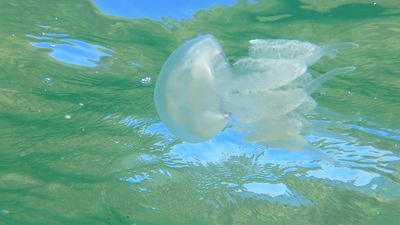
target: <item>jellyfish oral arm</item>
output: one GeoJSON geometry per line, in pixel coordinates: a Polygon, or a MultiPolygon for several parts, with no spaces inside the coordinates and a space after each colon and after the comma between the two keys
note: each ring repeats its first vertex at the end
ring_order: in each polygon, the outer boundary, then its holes
{"type": "Polygon", "coordinates": [[[345,67],[336,69],[326,73],[323,75],[317,78],[312,80],[308,83],[306,85],[304,88],[304,89],[308,95],[312,93],[317,89],[325,82],[331,78],[337,75],[342,74],[348,73],[353,71],[356,70],[356,67],[352,66],[348,66],[350,67],[345,67]]]}

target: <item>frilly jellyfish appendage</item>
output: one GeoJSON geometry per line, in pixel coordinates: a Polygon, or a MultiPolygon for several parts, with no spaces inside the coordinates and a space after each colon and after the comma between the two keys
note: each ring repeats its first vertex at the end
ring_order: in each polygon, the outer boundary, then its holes
{"type": "Polygon", "coordinates": [[[249,49],[249,54],[251,57],[258,58],[286,59],[301,61],[307,65],[307,66],[311,66],[323,56],[326,55],[336,56],[338,49],[356,47],[360,46],[356,43],[352,42],[345,42],[324,46],[319,46],[309,42],[305,42],[297,40],[277,39],[256,39],[248,41],[252,44],[249,49]]]}
{"type": "Polygon", "coordinates": [[[188,41],[173,52],[166,61],[160,73],[156,83],[154,99],[157,111],[165,125],[175,136],[184,141],[196,143],[208,140],[223,129],[231,119],[229,114],[221,110],[222,100],[218,94],[215,85],[215,76],[225,77],[228,81],[231,74],[230,67],[221,47],[216,39],[211,35],[205,35],[189,41],[188,41]]]}
{"type": "Polygon", "coordinates": [[[334,44],[323,47],[307,42],[279,39],[258,39],[250,41],[249,56],[235,62],[231,68],[217,40],[212,35],[206,35],[187,42],[173,52],[164,65],[157,81],[155,93],[155,101],[157,110],[162,120],[170,131],[183,141],[194,142],[201,142],[209,139],[225,127],[232,117],[236,120],[232,128],[245,134],[243,141],[263,144],[268,147],[277,147],[292,150],[301,150],[309,143],[302,137],[314,131],[329,133],[329,128],[335,126],[315,124],[308,120],[304,115],[308,113],[318,112],[317,102],[309,95],[320,87],[323,83],[335,75],[352,72],[356,67],[347,67],[335,69],[314,79],[307,69],[324,55],[336,54],[339,48],[355,47],[357,44],[350,42],[334,44]]]}

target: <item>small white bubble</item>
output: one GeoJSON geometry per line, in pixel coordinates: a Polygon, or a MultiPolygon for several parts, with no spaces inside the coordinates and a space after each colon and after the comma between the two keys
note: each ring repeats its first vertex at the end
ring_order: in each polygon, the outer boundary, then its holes
{"type": "Polygon", "coordinates": [[[95,74],[99,74],[98,73],[97,69],[96,71],[94,71],[95,74]]]}
{"type": "Polygon", "coordinates": [[[65,119],[71,119],[72,118],[71,115],[67,114],[69,115],[65,115],[65,119]]]}
{"type": "Polygon", "coordinates": [[[130,65],[135,66],[136,66],[140,67],[141,65],[139,63],[135,62],[131,62],[130,65]]]}
{"type": "Polygon", "coordinates": [[[83,106],[85,104],[81,103],[78,103],[79,106],[83,106]]]}
{"type": "Polygon", "coordinates": [[[141,84],[147,84],[151,82],[151,77],[144,77],[146,78],[142,78],[140,81],[141,84]]]}
{"type": "Polygon", "coordinates": [[[53,48],[55,47],[55,44],[51,43],[53,44],[49,45],[53,48]]]}

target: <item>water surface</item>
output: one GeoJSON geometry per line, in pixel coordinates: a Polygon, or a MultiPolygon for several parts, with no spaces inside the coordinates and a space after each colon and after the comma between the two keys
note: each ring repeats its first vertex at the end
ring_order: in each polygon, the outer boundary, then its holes
{"type": "Polygon", "coordinates": [[[243,1],[197,8],[186,17],[170,18],[166,14],[156,18],[127,18],[105,14],[91,1],[4,1],[0,3],[1,38],[0,73],[0,224],[394,224],[398,219],[400,204],[400,118],[400,70],[398,54],[400,50],[400,10],[397,1],[343,1],[332,3],[309,0],[243,1]],[[338,67],[351,65],[358,66],[356,72],[335,77],[323,85],[326,91],[325,95],[316,92],[312,95],[320,105],[336,113],[361,117],[361,121],[344,121],[315,116],[315,122],[345,122],[352,129],[333,131],[350,138],[344,140],[309,134],[306,138],[319,152],[296,152],[241,142],[241,135],[228,128],[209,141],[201,144],[183,143],[170,134],[158,117],[153,101],[154,85],[161,67],[171,52],[186,40],[208,33],[214,35],[220,42],[230,61],[234,62],[247,55],[248,40],[258,38],[284,38],[308,41],[321,45],[347,41],[359,42],[360,48],[342,50],[336,59],[324,58],[311,67],[312,74],[317,76],[338,67]],[[322,158],[320,153],[327,155],[336,162],[322,158]]]}

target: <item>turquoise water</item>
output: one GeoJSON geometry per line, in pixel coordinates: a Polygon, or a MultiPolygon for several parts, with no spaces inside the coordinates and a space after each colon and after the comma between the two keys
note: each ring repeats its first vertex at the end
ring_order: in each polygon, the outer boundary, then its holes
{"type": "Polygon", "coordinates": [[[342,1],[338,2],[309,0],[297,1],[285,0],[249,2],[241,1],[232,6],[215,6],[197,11],[192,18],[177,20],[164,17],[160,19],[133,19],[103,14],[91,1],[27,1],[1,1],[0,10],[0,224],[395,224],[400,212],[400,67],[399,63],[400,41],[400,6],[397,0],[385,1],[342,1]],[[350,130],[333,129],[334,132],[349,137],[344,140],[310,134],[304,137],[320,152],[296,152],[241,142],[241,135],[228,128],[206,143],[196,144],[183,143],[170,134],[158,117],[153,101],[153,92],[158,73],[169,54],[186,40],[208,33],[214,35],[220,42],[229,60],[233,62],[248,55],[249,40],[257,38],[283,38],[303,40],[323,45],[346,41],[358,42],[361,47],[341,50],[336,58],[324,57],[309,70],[315,77],[335,68],[354,65],[358,68],[355,72],[335,77],[324,84],[325,96],[317,92],[312,95],[319,105],[337,113],[360,117],[361,121],[345,121],[335,118],[315,118],[329,122],[341,122],[350,125],[350,130]],[[319,157],[326,154],[337,163],[319,157]]]}

